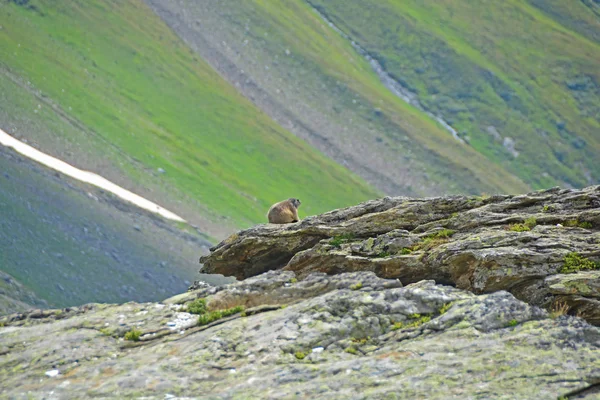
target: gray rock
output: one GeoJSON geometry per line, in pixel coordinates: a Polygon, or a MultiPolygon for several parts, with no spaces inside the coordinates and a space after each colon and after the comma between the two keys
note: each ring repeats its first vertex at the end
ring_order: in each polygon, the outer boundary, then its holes
{"type": "MultiPolygon", "coordinates": [[[[593,323],[599,323],[598,298],[586,290],[569,293],[550,290],[545,278],[558,275],[565,263],[565,256],[576,253],[592,262],[600,262],[600,185],[579,190],[565,190],[557,188],[515,196],[470,197],[454,196],[424,199],[389,197],[307,218],[295,224],[281,225],[259,225],[233,235],[211,249],[211,253],[201,258],[203,273],[216,273],[243,279],[274,269],[293,271],[300,279],[314,272],[337,273],[359,271],[371,271],[382,278],[398,278],[404,285],[428,279],[478,293],[488,293],[504,290],[529,303],[551,309],[559,300],[569,304],[568,314],[583,316],[593,323]]],[[[599,279],[594,275],[595,286],[599,279]]]]}
{"type": "Polygon", "coordinates": [[[176,302],[112,305],[93,304],[66,310],[44,310],[5,317],[0,320],[0,368],[3,380],[0,396],[10,398],[42,398],[51,393],[54,398],[73,399],[93,397],[146,398],[190,397],[217,398],[347,398],[351,399],[407,397],[437,399],[464,398],[524,399],[553,398],[592,389],[600,376],[600,329],[576,317],[563,316],[553,319],[543,310],[520,301],[505,291],[480,295],[425,280],[402,288],[399,281],[379,278],[370,272],[343,273],[331,276],[318,272],[298,281],[292,271],[272,271],[237,283],[189,291],[187,299],[176,302]],[[185,310],[198,297],[205,298],[209,310],[247,303],[245,314],[236,314],[199,327],[185,310]],[[124,340],[125,334],[135,328],[140,331],[139,342],[124,340]],[[56,370],[61,372],[50,377],[45,373],[56,370]]]}

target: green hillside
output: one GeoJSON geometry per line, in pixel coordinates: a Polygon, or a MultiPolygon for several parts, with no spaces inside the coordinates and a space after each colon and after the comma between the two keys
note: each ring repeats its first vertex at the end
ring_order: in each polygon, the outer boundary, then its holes
{"type": "Polygon", "coordinates": [[[517,0],[476,2],[465,0],[376,0],[307,0],[344,32],[374,56],[393,77],[418,95],[421,102],[427,109],[441,115],[481,154],[516,175],[535,188],[563,185],[582,186],[600,182],[600,6],[594,1],[533,0],[525,1],[517,0]]]}
{"type": "Polygon", "coordinates": [[[204,217],[216,227],[208,232],[219,236],[219,228],[227,230],[264,221],[266,211],[273,202],[292,196],[302,199],[301,215],[311,215],[380,195],[361,179],[327,158],[279,126],[233,88],[196,55],[141,1],[81,1],[60,2],[36,0],[0,2],[0,83],[5,91],[1,105],[4,129],[82,168],[91,169],[156,201],[194,222],[204,217]]]}
{"type": "MultiPolygon", "coordinates": [[[[63,307],[92,302],[158,301],[185,290],[191,282],[198,279],[198,255],[206,251],[210,244],[204,237],[193,230],[181,231],[177,225],[163,220],[90,186],[60,175],[17,154],[11,149],[0,146],[0,281],[0,314],[22,310],[25,305],[63,307]]],[[[211,283],[219,282],[217,277],[204,277],[211,283]]]]}
{"type": "Polygon", "coordinates": [[[286,123],[292,131],[389,194],[423,196],[446,193],[519,192],[528,190],[528,186],[499,166],[494,165],[470,147],[460,143],[448,132],[421,111],[405,103],[386,88],[367,61],[355,51],[350,42],[329,27],[307,3],[301,0],[277,1],[241,1],[198,2],[191,0],[146,0],[171,28],[205,59],[248,97],[254,99],[266,113],[286,123]]]}

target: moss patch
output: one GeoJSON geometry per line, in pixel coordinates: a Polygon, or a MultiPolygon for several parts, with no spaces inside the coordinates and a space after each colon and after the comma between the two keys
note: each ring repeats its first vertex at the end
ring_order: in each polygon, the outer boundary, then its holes
{"type": "Polygon", "coordinates": [[[135,328],[133,328],[133,329],[126,333],[124,337],[125,340],[132,341],[139,341],[140,337],[142,333],[141,331],[135,328]]]}
{"type": "Polygon", "coordinates": [[[199,314],[197,315],[205,314],[207,310],[206,304],[206,300],[202,298],[201,299],[197,299],[187,304],[187,312],[194,314],[199,314]]]}
{"type": "Polygon", "coordinates": [[[452,305],[452,302],[451,302],[444,304],[440,309],[439,311],[440,315],[445,314],[452,305]]]}
{"type": "Polygon", "coordinates": [[[564,226],[571,227],[577,227],[585,229],[590,229],[594,226],[591,222],[585,221],[580,221],[576,219],[572,219],[574,220],[568,220],[563,223],[564,226]]]}
{"type": "Polygon", "coordinates": [[[330,245],[334,247],[339,248],[341,247],[341,244],[353,239],[355,235],[351,234],[341,234],[343,235],[338,235],[333,237],[329,242],[330,245]]]}
{"type": "Polygon", "coordinates": [[[392,330],[407,329],[414,328],[418,327],[427,322],[431,321],[431,315],[412,314],[408,316],[409,321],[397,322],[392,325],[392,330]]]}
{"type": "Polygon", "coordinates": [[[203,326],[218,320],[244,311],[244,306],[237,306],[228,309],[222,310],[218,310],[206,313],[199,316],[198,323],[199,326],[203,326]]]}
{"type": "Polygon", "coordinates": [[[512,231],[519,232],[529,231],[535,227],[537,223],[537,220],[533,217],[531,217],[526,219],[523,223],[519,224],[513,224],[509,226],[508,230],[512,231]]]}
{"type": "MultiPolygon", "coordinates": [[[[405,250],[411,252],[421,250],[426,251],[438,246],[449,241],[447,240],[456,233],[454,230],[446,229],[442,229],[442,230],[435,232],[424,237],[421,242],[420,242],[405,250]]],[[[402,251],[405,252],[404,248],[402,251]]],[[[405,254],[410,254],[409,252],[405,254]]]]}
{"type": "Polygon", "coordinates": [[[563,274],[586,270],[591,270],[600,269],[600,262],[596,262],[584,257],[577,253],[573,252],[568,254],[564,257],[564,264],[560,271],[563,274]]]}

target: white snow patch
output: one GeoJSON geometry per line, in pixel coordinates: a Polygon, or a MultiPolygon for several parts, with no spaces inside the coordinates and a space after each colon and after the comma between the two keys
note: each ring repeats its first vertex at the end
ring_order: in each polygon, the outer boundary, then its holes
{"type": "Polygon", "coordinates": [[[119,197],[139,207],[158,214],[165,218],[181,222],[185,222],[185,220],[177,215],[150,201],[123,188],[94,173],[76,168],[58,159],[48,155],[16,139],[0,129],[0,144],[7,147],[11,147],[21,154],[48,167],[80,181],[88,183],[110,192],[119,197]]]}
{"type": "Polygon", "coordinates": [[[50,370],[45,372],[45,375],[49,377],[55,377],[60,374],[60,371],[57,369],[53,369],[55,370],[50,370]]]}

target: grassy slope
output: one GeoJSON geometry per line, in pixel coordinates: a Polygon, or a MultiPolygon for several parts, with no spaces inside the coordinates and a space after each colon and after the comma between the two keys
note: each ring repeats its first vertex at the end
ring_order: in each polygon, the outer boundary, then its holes
{"type": "Polygon", "coordinates": [[[49,304],[37,297],[35,293],[29,289],[25,287],[13,277],[0,270],[0,315],[6,315],[15,312],[22,312],[32,308],[47,308],[49,304]]]}
{"type": "Polygon", "coordinates": [[[600,43],[600,3],[595,0],[580,0],[576,1],[552,0],[527,0],[532,5],[538,8],[549,16],[569,29],[575,31],[593,41],[600,43]]]}
{"type": "MultiPolygon", "coordinates": [[[[579,15],[586,14],[586,29],[595,38],[597,25],[592,15],[580,1],[569,2],[574,18],[561,25],[534,7],[522,1],[474,2],[463,0],[445,0],[373,1],[368,4],[361,0],[309,0],[338,26],[375,56],[391,74],[417,93],[427,107],[442,114],[457,130],[467,136],[472,146],[485,156],[506,168],[537,188],[563,183],[578,186],[600,182],[600,105],[600,45],[567,27],[579,15]],[[486,131],[493,125],[502,136],[514,138],[519,156],[514,159],[501,143],[486,131]]],[[[560,10],[560,2],[554,1],[545,4],[546,10],[560,10]]]]}
{"type": "MultiPolygon", "coordinates": [[[[136,299],[140,301],[159,300],[185,290],[191,281],[198,278],[197,256],[210,244],[193,231],[184,233],[175,226],[88,186],[59,175],[0,146],[0,270],[9,274],[24,286],[24,294],[29,289],[52,306],[68,306],[91,302],[122,302],[136,299]]],[[[22,301],[36,304],[25,296],[22,301]]]]}
{"type": "MultiPolygon", "coordinates": [[[[141,2],[74,1],[67,3],[31,0],[24,6],[3,2],[0,8],[0,66],[5,72],[0,78],[7,81],[11,76],[30,82],[31,90],[47,100],[76,124],[83,126],[90,141],[89,149],[80,138],[79,143],[101,169],[104,156],[112,168],[125,175],[128,181],[144,184],[160,178],[162,186],[158,190],[189,203],[201,203],[214,220],[221,215],[230,216],[237,227],[263,221],[265,211],[272,202],[294,195],[303,200],[302,214],[311,214],[358,202],[379,194],[360,179],[326,158],[278,126],[238,93],[192,52],[141,2]],[[154,172],[160,167],[167,172],[157,178],[154,172]]],[[[33,137],[41,142],[49,138],[33,137]]],[[[3,102],[2,107],[15,107],[3,102]]]]}
{"type": "MultiPolygon", "coordinates": [[[[431,160],[431,164],[438,163],[456,170],[460,178],[463,171],[468,170],[483,181],[488,180],[495,187],[510,191],[519,184],[502,173],[472,162],[484,160],[468,159],[469,156],[476,157],[470,150],[459,144],[445,131],[439,127],[422,112],[399,99],[383,85],[366,60],[357,56],[347,41],[330,29],[323,26],[322,20],[303,4],[292,2],[277,2],[259,1],[256,5],[262,19],[261,24],[267,24],[271,35],[290,45],[295,52],[305,57],[306,61],[318,66],[318,73],[343,81],[353,91],[359,94],[371,104],[378,105],[393,121],[406,128],[406,133],[415,141],[420,143],[436,155],[433,157],[443,160],[431,160]],[[348,63],[348,58],[352,54],[354,63],[348,63]]],[[[434,168],[431,174],[437,174],[434,168]]]]}
{"type": "MultiPolygon", "coordinates": [[[[363,159],[371,158],[385,158],[389,165],[381,168],[396,169],[406,168],[405,176],[397,178],[397,184],[404,187],[398,194],[423,195],[464,192],[517,192],[526,190],[527,186],[501,168],[487,165],[487,160],[468,147],[460,144],[424,114],[396,97],[383,85],[366,60],[358,54],[347,41],[325,24],[307,4],[300,0],[280,2],[269,1],[219,2],[198,3],[190,0],[180,2],[149,0],[178,33],[193,43],[198,36],[223,53],[236,54],[228,60],[234,64],[229,69],[244,70],[244,76],[248,77],[303,123],[318,133],[328,130],[327,134],[340,125],[338,138],[356,144],[352,154],[363,159]],[[386,144],[385,155],[375,144],[377,140],[386,144]]],[[[232,75],[229,79],[236,82],[239,78],[232,75]]]]}

